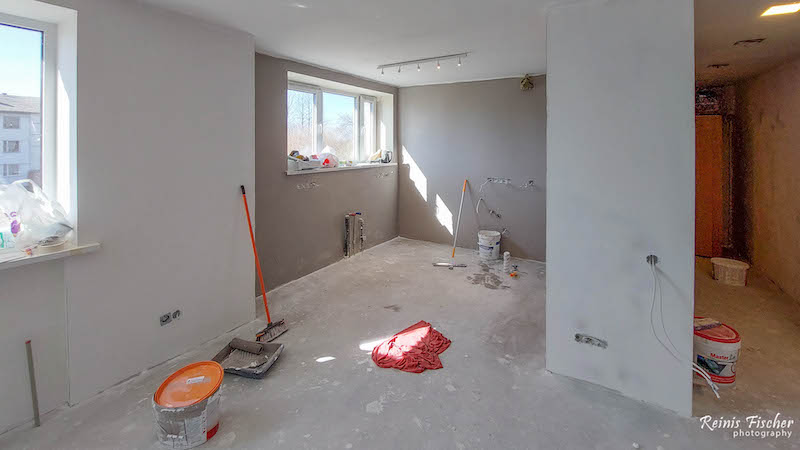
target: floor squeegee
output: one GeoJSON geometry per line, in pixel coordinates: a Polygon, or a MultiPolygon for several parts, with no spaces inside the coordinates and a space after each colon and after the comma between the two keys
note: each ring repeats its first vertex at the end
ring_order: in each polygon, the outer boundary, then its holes
{"type": "Polygon", "coordinates": [[[445,263],[441,262],[437,263],[433,263],[433,267],[446,267],[451,270],[455,267],[467,267],[466,264],[455,264],[455,253],[458,233],[460,225],[460,221],[462,213],[463,205],[467,183],[467,181],[465,178],[463,185],[458,217],[454,234],[454,239],[450,262],[445,263]]]}

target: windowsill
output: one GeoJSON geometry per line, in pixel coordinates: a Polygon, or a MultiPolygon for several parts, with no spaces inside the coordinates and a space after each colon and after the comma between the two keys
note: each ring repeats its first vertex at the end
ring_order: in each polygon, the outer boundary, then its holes
{"type": "Polygon", "coordinates": [[[315,174],[351,170],[355,170],[388,167],[396,167],[398,163],[394,162],[389,163],[362,163],[351,166],[347,166],[331,168],[318,168],[302,170],[287,170],[286,172],[287,176],[315,174]]]}
{"type": "Polygon", "coordinates": [[[35,251],[32,256],[26,256],[16,259],[0,262],[0,271],[36,263],[62,259],[73,256],[91,253],[99,249],[101,245],[98,243],[94,243],[76,246],[68,243],[62,248],[54,251],[44,253],[35,251]]]}

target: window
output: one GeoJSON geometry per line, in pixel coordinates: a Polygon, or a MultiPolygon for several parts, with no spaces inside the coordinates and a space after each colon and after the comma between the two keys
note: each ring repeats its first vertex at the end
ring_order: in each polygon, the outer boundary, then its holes
{"type": "Polygon", "coordinates": [[[290,82],[287,92],[287,149],[289,154],[296,151],[305,156],[318,155],[326,151],[335,154],[340,162],[346,164],[366,162],[370,156],[377,151],[377,129],[376,124],[377,98],[372,96],[319,87],[312,85],[290,82]]]}
{"type": "Polygon", "coordinates": [[[355,133],[357,116],[357,97],[353,96],[323,92],[322,130],[323,148],[329,148],[329,151],[338,157],[340,161],[361,161],[355,151],[356,138],[355,133]]]}
{"type": "Polygon", "coordinates": [[[316,134],[315,117],[315,93],[289,89],[287,96],[287,131],[288,153],[296,151],[303,155],[309,155],[316,154],[315,149],[316,134]]]}
{"type": "Polygon", "coordinates": [[[4,141],[19,141],[19,152],[10,153],[0,152],[0,165],[18,165],[18,169],[12,166],[10,172],[18,175],[2,175],[10,171],[0,166],[0,185],[28,178],[40,185],[47,196],[59,202],[73,222],[77,215],[77,10],[52,5],[31,8],[39,2],[26,1],[0,2],[0,102],[0,148],[4,141]]]}
{"type": "Polygon", "coordinates": [[[0,112],[3,116],[0,138],[2,142],[2,153],[0,153],[0,164],[3,168],[0,184],[5,184],[26,178],[32,178],[37,184],[42,185],[42,139],[41,126],[44,60],[44,32],[12,24],[6,24],[5,17],[0,17],[0,77],[0,112]]]}
{"type": "Polygon", "coordinates": [[[6,140],[8,141],[3,141],[3,153],[19,153],[20,151],[20,141],[10,141],[6,140]]]}
{"type": "Polygon", "coordinates": [[[18,176],[20,173],[20,165],[18,164],[3,164],[3,176],[5,177],[18,176]]]}
{"type": "Polygon", "coordinates": [[[3,129],[20,129],[20,116],[15,116],[5,115],[3,118],[3,129]]]}

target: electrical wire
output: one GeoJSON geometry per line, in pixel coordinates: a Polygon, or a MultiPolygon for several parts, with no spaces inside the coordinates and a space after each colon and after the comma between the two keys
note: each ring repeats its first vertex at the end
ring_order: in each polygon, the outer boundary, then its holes
{"type": "MultiPolygon", "coordinates": [[[[653,294],[650,313],[650,319],[651,329],[656,339],[668,353],[679,362],[684,362],[687,358],[679,356],[680,352],[671,340],[667,331],[664,320],[663,307],[663,294],[660,287],[660,281],[655,266],[655,262],[650,262],[650,266],[653,277],[653,294]],[[661,339],[656,331],[655,325],[653,319],[653,314],[655,310],[657,292],[659,297],[659,305],[660,317],[663,332],[672,349],[665,344],[661,339]]],[[[717,398],[719,399],[718,386],[713,381],[708,373],[692,360],[692,370],[704,379],[710,387],[717,398]]]]}

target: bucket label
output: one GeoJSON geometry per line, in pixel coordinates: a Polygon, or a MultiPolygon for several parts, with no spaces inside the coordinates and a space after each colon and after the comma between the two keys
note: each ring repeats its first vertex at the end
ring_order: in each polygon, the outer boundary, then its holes
{"type": "Polygon", "coordinates": [[[737,354],[721,355],[705,355],[697,354],[696,359],[696,363],[709,374],[714,383],[729,384],[734,382],[736,373],[735,365],[738,358],[738,352],[737,354]]]}
{"type": "Polygon", "coordinates": [[[189,378],[186,380],[186,384],[192,384],[201,383],[205,381],[205,376],[200,376],[196,377],[189,378]]]}

